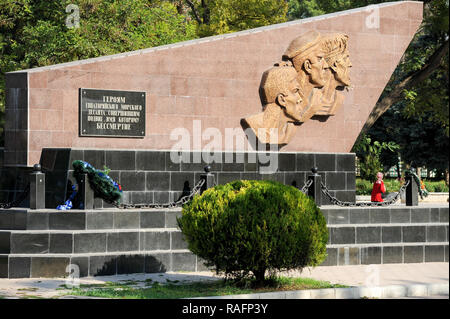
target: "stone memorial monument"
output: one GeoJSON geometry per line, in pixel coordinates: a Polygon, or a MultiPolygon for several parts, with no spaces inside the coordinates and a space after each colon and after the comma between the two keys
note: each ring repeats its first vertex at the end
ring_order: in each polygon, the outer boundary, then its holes
{"type": "MultiPolygon", "coordinates": [[[[317,166],[333,195],[342,200],[354,200],[355,182],[353,144],[406,48],[420,25],[422,17],[422,3],[405,1],[362,8],[245,31],[108,56],[8,73],[6,77],[6,116],[4,160],[4,172],[9,182],[2,186],[2,191],[11,194],[16,188],[21,175],[26,176],[34,164],[40,163],[46,175],[47,207],[53,208],[65,201],[74,159],[85,160],[98,168],[109,167],[111,176],[124,187],[124,200],[131,203],[146,202],[165,202],[176,199],[187,189],[191,189],[206,163],[210,163],[217,182],[221,183],[240,178],[254,179],[268,178],[292,185],[303,185],[311,166],[317,166]],[[270,131],[278,133],[275,148],[276,158],[262,164],[261,150],[270,149],[270,131]],[[297,74],[298,92],[289,92],[285,88],[294,69],[297,74]],[[268,165],[272,166],[269,174],[261,170],[268,165]],[[257,128],[263,128],[260,136],[257,128]]],[[[95,207],[103,207],[98,200],[95,207]]]]}
{"type": "MultiPolygon", "coordinates": [[[[91,59],[6,73],[6,115],[4,152],[0,152],[1,174],[0,196],[4,199],[14,196],[25,184],[34,165],[40,163],[42,170],[35,177],[45,174],[45,210],[35,211],[25,208],[0,212],[0,277],[16,278],[66,275],[68,265],[77,265],[80,276],[179,270],[196,271],[204,268],[196,256],[189,252],[175,223],[181,209],[141,210],[120,209],[55,211],[69,196],[74,180],[72,163],[76,160],[86,161],[98,169],[108,168],[110,177],[121,184],[124,204],[173,202],[192,190],[204,173],[205,164],[210,165],[215,182],[222,184],[239,179],[269,179],[298,187],[304,186],[312,167],[317,167],[322,181],[331,195],[342,201],[355,202],[355,154],[350,152],[359,133],[422,21],[422,2],[400,1],[361,8],[249,30],[91,59]]],[[[351,211],[347,209],[324,209],[330,229],[327,265],[395,262],[418,262],[448,258],[448,239],[439,237],[438,244],[396,244],[391,247],[381,243],[381,227],[391,243],[399,243],[396,227],[390,225],[366,227],[365,223],[388,223],[396,218],[405,223],[413,220],[413,209],[380,208],[380,214],[369,214],[369,210],[351,211]],[[364,224],[340,228],[342,223],[364,224]]],[[[434,222],[447,213],[447,225],[438,225],[437,237],[448,228],[448,208],[422,212],[434,222]]],[[[412,237],[425,230],[404,225],[412,237]]],[[[99,199],[95,199],[94,208],[111,208],[99,199]]]]}

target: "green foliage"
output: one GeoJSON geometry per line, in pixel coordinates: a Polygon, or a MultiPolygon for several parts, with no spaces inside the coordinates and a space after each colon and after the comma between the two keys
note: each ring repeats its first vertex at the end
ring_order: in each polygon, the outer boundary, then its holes
{"type": "MultiPolygon", "coordinates": [[[[356,181],[356,195],[371,195],[371,194],[373,187],[373,182],[365,179],[357,178],[356,181]]],[[[400,180],[396,179],[384,179],[384,183],[386,188],[386,192],[388,193],[393,192],[398,192],[401,186],[401,184],[400,180]]]]}
{"type": "MultiPolygon", "coordinates": [[[[404,91],[404,100],[398,103],[404,116],[409,119],[425,122],[429,121],[444,129],[447,139],[449,135],[449,100],[448,96],[449,80],[448,72],[449,68],[448,48],[443,58],[439,63],[438,67],[428,76],[421,81],[415,84],[411,89],[404,91]]],[[[448,46],[449,14],[448,16],[449,5],[448,0],[434,0],[432,1],[425,1],[424,10],[424,19],[420,29],[404,55],[402,62],[397,68],[387,90],[408,76],[426,67],[428,59],[442,46],[447,42],[448,46]]]]}
{"type": "Polygon", "coordinates": [[[383,170],[383,166],[380,160],[380,155],[383,150],[387,150],[391,152],[394,152],[399,149],[399,146],[395,143],[391,141],[387,142],[381,142],[374,140],[369,136],[365,135],[354,145],[353,150],[356,154],[359,160],[360,168],[360,174],[361,178],[366,179],[372,181],[372,182],[376,180],[376,173],[383,170]]]}
{"type": "Polygon", "coordinates": [[[444,180],[438,181],[421,180],[424,182],[426,190],[429,192],[444,192],[448,193],[449,192],[449,188],[446,184],[444,180]]]}
{"type": "Polygon", "coordinates": [[[370,181],[364,179],[358,178],[356,178],[356,195],[370,195],[373,187],[373,183],[370,181]]]}
{"type": "MultiPolygon", "coordinates": [[[[443,180],[437,181],[423,180],[425,187],[428,192],[449,192],[449,188],[443,180]]],[[[373,185],[371,181],[359,178],[356,178],[356,195],[370,195],[372,191],[373,185]]],[[[384,181],[385,186],[388,193],[393,192],[398,192],[402,185],[400,179],[385,178],[384,181]]]]}
{"type": "MultiPolygon", "coordinates": [[[[62,0],[58,1],[6,0],[0,0],[0,135],[3,128],[5,75],[6,72],[113,54],[167,44],[196,38],[196,25],[177,12],[177,8],[169,1],[157,0],[152,1],[144,0],[62,0]],[[80,28],[67,28],[66,19],[70,14],[65,11],[68,4],[78,5],[80,12],[80,28]]],[[[4,143],[0,139],[0,146],[4,143]]]]}
{"type": "Polygon", "coordinates": [[[182,217],[178,221],[191,251],[205,261],[207,266],[214,267],[218,273],[223,272],[228,276],[242,279],[253,274],[257,281],[262,282],[266,271],[287,270],[319,265],[325,259],[328,236],[325,219],[314,201],[295,188],[271,181],[236,181],[206,190],[201,196],[197,196],[183,207],[182,217]]]}
{"type": "Polygon", "coordinates": [[[93,167],[88,163],[80,160],[75,160],[72,164],[74,168],[74,172],[73,174],[76,179],[78,184],[80,185],[83,173],[88,175],[89,183],[94,193],[94,197],[99,197],[110,203],[115,202],[119,203],[122,196],[122,191],[121,186],[110,178],[104,171],[98,170],[93,167]]]}
{"type": "Polygon", "coordinates": [[[107,175],[109,175],[109,171],[110,173],[111,169],[105,165],[103,167],[103,171],[102,172],[107,175]]]}
{"type": "Polygon", "coordinates": [[[191,14],[196,20],[198,27],[197,33],[201,37],[227,33],[239,31],[284,22],[287,20],[286,16],[288,8],[287,2],[276,0],[248,0],[244,1],[240,0],[192,0],[191,14]]]}
{"type": "Polygon", "coordinates": [[[252,282],[244,287],[242,284],[227,280],[214,280],[201,282],[179,283],[178,280],[172,281],[166,278],[167,283],[160,283],[151,279],[145,280],[145,287],[139,286],[139,282],[134,282],[128,281],[123,283],[113,282],[108,282],[100,284],[81,285],[78,287],[69,287],[63,284],[59,290],[64,294],[84,296],[90,296],[106,298],[137,299],[171,299],[201,297],[220,296],[243,294],[262,293],[276,291],[303,290],[308,289],[347,288],[349,286],[306,278],[278,277],[274,278],[269,278],[266,282],[268,286],[252,288],[252,282]]]}
{"type": "Polygon", "coordinates": [[[289,9],[288,14],[289,20],[296,19],[301,19],[314,16],[337,12],[370,5],[375,4],[386,2],[400,1],[402,0],[289,0],[289,9]]]}
{"type": "MultiPolygon", "coordinates": [[[[448,149],[449,147],[449,140],[444,127],[435,121],[423,119],[415,117],[407,117],[402,110],[403,104],[396,104],[387,111],[378,120],[370,130],[369,134],[375,139],[382,142],[393,141],[400,146],[398,151],[402,160],[408,165],[415,167],[426,167],[430,170],[435,169],[442,172],[448,169],[449,157],[448,149]]],[[[395,165],[398,160],[398,154],[382,151],[380,158],[383,164],[395,165]]],[[[426,112],[424,116],[432,116],[432,112],[426,112]]],[[[437,177],[442,178],[442,176],[437,177]]]]}

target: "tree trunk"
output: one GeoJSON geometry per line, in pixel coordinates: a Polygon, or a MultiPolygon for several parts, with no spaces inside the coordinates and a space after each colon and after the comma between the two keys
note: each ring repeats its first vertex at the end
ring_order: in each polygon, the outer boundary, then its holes
{"type": "Polygon", "coordinates": [[[400,179],[401,177],[400,164],[398,160],[396,165],[397,169],[397,176],[398,174],[397,178],[400,179]]]}
{"type": "Polygon", "coordinates": [[[254,270],[253,272],[256,280],[256,284],[257,286],[261,286],[264,282],[265,274],[266,269],[257,269],[259,270],[254,270]]]}
{"type": "Polygon", "coordinates": [[[445,182],[448,188],[449,184],[449,170],[448,167],[445,171],[445,182]]]}
{"type": "Polygon", "coordinates": [[[393,104],[400,101],[404,98],[403,94],[404,90],[407,90],[419,84],[426,79],[439,67],[441,62],[449,48],[449,40],[447,39],[429,58],[422,68],[408,76],[393,87],[391,92],[378,101],[368,118],[361,131],[355,143],[365,134],[381,115],[385,113],[393,104]]]}
{"type": "Polygon", "coordinates": [[[417,167],[417,172],[416,172],[418,177],[420,178],[418,179],[421,179],[421,175],[422,169],[421,167],[417,167]]]}

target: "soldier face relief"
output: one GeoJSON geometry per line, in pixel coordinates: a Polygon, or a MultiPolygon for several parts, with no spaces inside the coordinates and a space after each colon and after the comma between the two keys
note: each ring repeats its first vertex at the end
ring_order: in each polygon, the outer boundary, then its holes
{"type": "Polygon", "coordinates": [[[350,86],[351,82],[349,72],[350,67],[352,67],[351,60],[350,62],[349,52],[346,50],[343,54],[341,58],[336,61],[333,66],[329,66],[333,69],[335,78],[338,83],[339,84],[343,86],[350,86]]]}
{"type": "Polygon", "coordinates": [[[336,114],[344,102],[343,89],[351,84],[349,69],[352,65],[347,47],[348,41],[348,36],[344,34],[330,34],[322,35],[316,31],[309,31],[292,40],[282,57],[283,61],[263,73],[260,88],[261,99],[263,106],[264,112],[243,119],[247,126],[251,128],[259,140],[264,143],[270,140],[271,132],[276,132],[279,145],[283,146],[291,140],[300,123],[310,120],[314,115],[329,116],[336,114]]]}
{"type": "Polygon", "coordinates": [[[304,108],[303,102],[304,100],[300,92],[300,86],[297,80],[297,75],[295,72],[291,72],[290,75],[291,79],[288,81],[288,85],[286,93],[280,93],[278,97],[278,104],[283,107],[285,115],[287,118],[295,122],[301,121],[302,112],[304,108]]]}
{"type": "Polygon", "coordinates": [[[324,58],[325,53],[321,50],[319,50],[313,54],[305,61],[303,65],[305,70],[310,76],[310,82],[317,87],[323,87],[326,82],[326,69],[328,66],[324,58]]]}

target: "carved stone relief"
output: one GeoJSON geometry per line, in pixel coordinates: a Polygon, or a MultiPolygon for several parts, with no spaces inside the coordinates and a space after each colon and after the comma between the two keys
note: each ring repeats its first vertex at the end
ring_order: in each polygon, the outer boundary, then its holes
{"type": "Polygon", "coordinates": [[[263,105],[263,112],[249,117],[245,119],[246,126],[251,128],[261,143],[268,144],[287,144],[295,130],[295,124],[302,120],[302,115],[306,107],[306,101],[301,93],[296,69],[289,63],[280,63],[263,73],[260,86],[260,94],[263,105]],[[274,132],[277,136],[272,136],[274,132]]]}
{"type": "Polygon", "coordinates": [[[343,90],[350,85],[349,69],[351,65],[348,48],[348,36],[344,34],[332,34],[322,35],[316,31],[309,31],[292,40],[282,57],[282,62],[278,62],[271,68],[263,73],[260,88],[261,101],[263,105],[263,112],[246,118],[242,120],[243,127],[250,127],[260,142],[264,144],[272,144],[274,140],[280,146],[286,145],[291,139],[299,125],[315,116],[334,116],[344,102],[343,90]]]}

